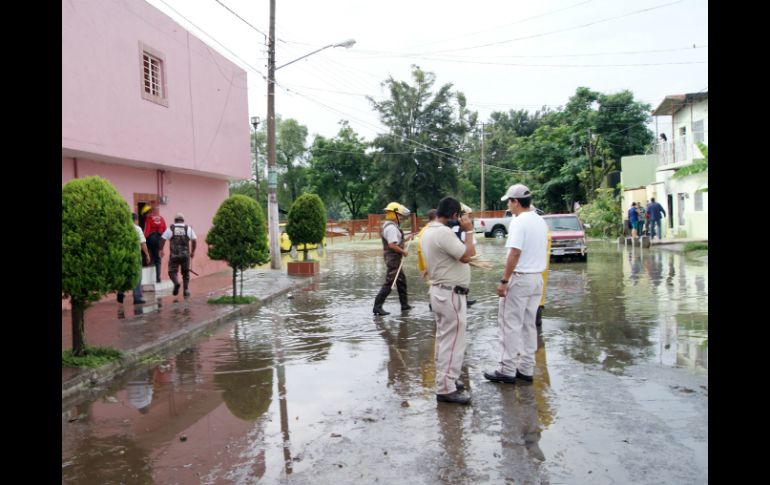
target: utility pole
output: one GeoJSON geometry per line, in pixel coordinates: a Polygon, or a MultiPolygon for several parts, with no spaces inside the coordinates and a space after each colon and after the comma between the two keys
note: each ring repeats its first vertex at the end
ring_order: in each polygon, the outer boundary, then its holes
{"type": "Polygon", "coordinates": [[[480,211],[484,212],[485,208],[485,192],[484,169],[484,124],[482,121],[481,126],[481,182],[480,207],[480,211]]]}
{"type": "Polygon", "coordinates": [[[277,188],[276,154],[274,93],[275,75],[275,0],[270,0],[270,17],[268,47],[268,61],[267,124],[268,175],[268,220],[269,242],[272,269],[281,269],[281,259],[278,224],[279,220],[276,192],[277,188]]]}

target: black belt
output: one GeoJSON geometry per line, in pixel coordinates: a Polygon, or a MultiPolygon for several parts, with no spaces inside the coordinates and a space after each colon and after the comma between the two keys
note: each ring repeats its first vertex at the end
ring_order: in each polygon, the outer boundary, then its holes
{"type": "Polygon", "coordinates": [[[455,286],[453,287],[449,285],[439,284],[433,284],[433,286],[436,286],[441,288],[442,289],[449,290],[461,295],[466,295],[469,293],[469,289],[459,286],[455,286]]]}

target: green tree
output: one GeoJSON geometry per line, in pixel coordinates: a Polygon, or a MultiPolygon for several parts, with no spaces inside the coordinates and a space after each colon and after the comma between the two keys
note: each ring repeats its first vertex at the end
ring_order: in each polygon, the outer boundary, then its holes
{"type": "Polygon", "coordinates": [[[615,195],[613,189],[609,188],[596,189],[597,194],[590,203],[581,206],[579,210],[579,215],[582,221],[590,226],[586,231],[588,235],[595,237],[610,238],[619,237],[623,232],[623,228],[620,195],[615,195]]]}
{"type": "Polygon", "coordinates": [[[571,157],[574,164],[582,167],[579,174],[585,193],[590,201],[605,178],[612,171],[620,170],[620,160],[622,156],[644,153],[645,148],[653,141],[653,133],[645,126],[650,118],[650,105],[635,101],[632,93],[627,90],[611,94],[603,94],[585,87],[579,87],[556,118],[559,125],[565,125],[570,127],[571,157]]]}
{"type": "Polygon", "coordinates": [[[362,215],[363,208],[370,204],[375,190],[373,186],[374,174],[374,168],[372,158],[365,153],[367,145],[348,124],[347,121],[340,121],[341,127],[336,137],[330,140],[320,136],[316,136],[311,150],[312,154],[311,168],[309,172],[313,190],[325,200],[342,201],[350,213],[352,219],[359,219],[362,215]]]}
{"type": "Polygon", "coordinates": [[[87,352],[84,331],[84,313],[87,308],[107,293],[122,291],[135,287],[141,276],[141,269],[138,237],[133,225],[129,206],[112,185],[104,178],[93,176],[69,181],[62,188],[62,295],[70,299],[72,310],[72,353],[76,356],[84,356],[87,352]]]}
{"type": "Polygon", "coordinates": [[[575,200],[584,200],[585,193],[579,177],[584,168],[583,159],[571,149],[571,130],[569,126],[548,123],[536,129],[533,134],[519,141],[515,148],[515,157],[519,168],[528,172],[523,181],[537,194],[538,207],[547,212],[561,212],[570,211],[575,200]]]}
{"type": "Polygon", "coordinates": [[[285,207],[289,206],[303,192],[307,184],[307,149],[305,144],[308,133],[307,127],[292,119],[282,119],[277,116],[276,125],[276,163],[280,173],[278,183],[281,188],[278,192],[279,204],[285,207]]]}
{"type": "Polygon", "coordinates": [[[452,83],[444,84],[435,93],[431,90],[436,79],[433,73],[423,71],[417,66],[412,66],[413,85],[390,77],[383,83],[389,91],[389,98],[381,102],[368,97],[383,124],[389,128],[389,133],[378,135],[372,144],[379,150],[374,154],[383,191],[374,203],[379,206],[391,201],[400,201],[416,212],[419,206],[433,207],[441,194],[454,193],[458,187],[459,152],[466,133],[476,120],[475,114],[467,110],[465,96],[459,92],[452,92],[452,83]]]}
{"type": "Polygon", "coordinates": [[[269,261],[269,254],[265,219],[261,207],[251,198],[241,195],[233,195],[224,201],[220,206],[213,220],[213,224],[206,237],[208,248],[208,256],[213,260],[224,260],[233,269],[233,299],[236,299],[237,281],[237,272],[269,261]]]}
{"type": "Polygon", "coordinates": [[[519,168],[515,158],[516,145],[529,136],[542,124],[543,117],[550,112],[544,108],[532,114],[524,110],[501,112],[496,111],[491,113],[489,121],[483,124],[485,174],[484,178],[485,200],[485,207],[480,207],[481,167],[481,124],[477,125],[478,129],[469,140],[463,156],[466,163],[461,175],[460,188],[461,198],[468,204],[481,210],[489,209],[497,210],[506,208],[506,202],[500,201],[500,197],[511,184],[521,181],[523,174],[518,172],[519,168]]]}
{"type": "Polygon", "coordinates": [[[308,244],[319,244],[323,241],[326,231],[326,209],[318,194],[306,193],[297,198],[291,207],[288,216],[288,220],[286,228],[286,232],[293,244],[297,245],[304,244],[303,256],[305,261],[308,259],[307,248],[308,244]]]}

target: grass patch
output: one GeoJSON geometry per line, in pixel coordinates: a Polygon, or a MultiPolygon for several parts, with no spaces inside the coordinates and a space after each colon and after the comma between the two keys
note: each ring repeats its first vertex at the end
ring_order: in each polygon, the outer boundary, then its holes
{"type": "Polygon", "coordinates": [[[140,362],[141,365],[150,365],[159,364],[165,362],[166,359],[156,354],[145,356],[140,362]]]}
{"type": "Polygon", "coordinates": [[[232,296],[224,295],[217,298],[212,298],[208,300],[208,304],[247,304],[252,303],[258,301],[258,298],[254,296],[236,296],[234,299],[232,296]]]}
{"type": "Polygon", "coordinates": [[[685,252],[690,252],[695,251],[704,250],[708,251],[708,243],[703,243],[691,242],[685,244],[684,249],[685,252]]]}
{"type": "Polygon", "coordinates": [[[74,356],[71,349],[62,350],[62,365],[70,367],[86,367],[91,368],[100,366],[113,361],[120,360],[123,358],[123,353],[116,349],[109,347],[87,347],[83,356],[74,356]]]}

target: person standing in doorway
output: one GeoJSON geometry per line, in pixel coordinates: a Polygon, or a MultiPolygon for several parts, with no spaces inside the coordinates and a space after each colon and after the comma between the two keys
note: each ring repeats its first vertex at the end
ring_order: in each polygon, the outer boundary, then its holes
{"type": "Polygon", "coordinates": [[[383,254],[387,269],[385,281],[374,301],[373,314],[382,316],[390,314],[381,307],[390,293],[395,279],[402,312],[413,308],[408,303],[407,284],[402,265],[402,259],[408,255],[404,248],[405,237],[400,227],[402,218],[408,217],[410,213],[409,209],[397,202],[392,202],[384,209],[385,215],[385,220],[382,224],[380,232],[383,248],[383,254]]]}
{"type": "Polygon", "coordinates": [[[503,274],[496,291],[499,298],[498,320],[500,325],[501,354],[498,368],[483,372],[484,377],[493,382],[513,384],[518,380],[531,383],[533,379],[535,361],[534,357],[537,347],[536,313],[542,296],[543,284],[542,273],[546,267],[548,236],[548,227],[544,220],[531,208],[532,194],[528,188],[520,183],[510,187],[500,200],[507,201],[508,208],[515,216],[510,224],[507,243],[508,253],[503,274]]]}
{"type": "Polygon", "coordinates": [[[161,235],[166,231],[167,227],[165,219],[159,213],[159,207],[156,201],[152,201],[151,207],[145,206],[144,211],[150,211],[150,214],[146,216],[145,223],[144,235],[147,241],[147,246],[150,251],[152,262],[156,270],[156,282],[160,284],[161,258],[160,252],[161,246],[161,235]]]}
{"type": "Polygon", "coordinates": [[[665,217],[666,213],[662,206],[653,198],[649,199],[651,201],[647,208],[647,212],[649,216],[650,224],[650,234],[652,240],[655,236],[657,234],[660,241],[662,238],[662,216],[665,217]]]}
{"type": "Polygon", "coordinates": [[[475,247],[473,243],[473,224],[467,215],[460,216],[462,210],[459,201],[451,197],[444,197],[437,206],[437,219],[427,225],[421,241],[422,249],[431,286],[429,291],[431,308],[435,314],[436,322],[435,362],[436,376],[436,401],[460,404],[470,404],[470,396],[464,391],[465,387],[459,379],[466,347],[467,299],[470,282],[470,268],[468,264],[475,253],[475,247]],[[457,221],[459,216],[459,227],[466,234],[465,243],[461,242],[447,225],[448,221],[457,221]]]}
{"type": "MultiPolygon", "coordinates": [[[[138,240],[140,248],[140,269],[141,267],[141,254],[144,254],[149,261],[149,255],[145,237],[140,226],[138,224],[139,219],[137,213],[132,213],[134,227],[137,232],[138,240]]],[[[133,296],[134,304],[144,304],[145,302],[142,297],[142,279],[140,274],[139,281],[133,291],[133,296]]],[[[117,301],[122,304],[124,301],[124,292],[117,292],[117,301]]]]}
{"type": "Polygon", "coordinates": [[[160,255],[162,257],[166,240],[170,239],[169,276],[174,285],[173,291],[173,295],[178,295],[180,286],[177,274],[178,270],[181,266],[184,287],[183,290],[184,297],[190,296],[189,287],[191,261],[194,256],[197,245],[197,237],[192,227],[185,224],[184,214],[177,213],[174,220],[174,223],[169,226],[161,236],[160,255]]]}

